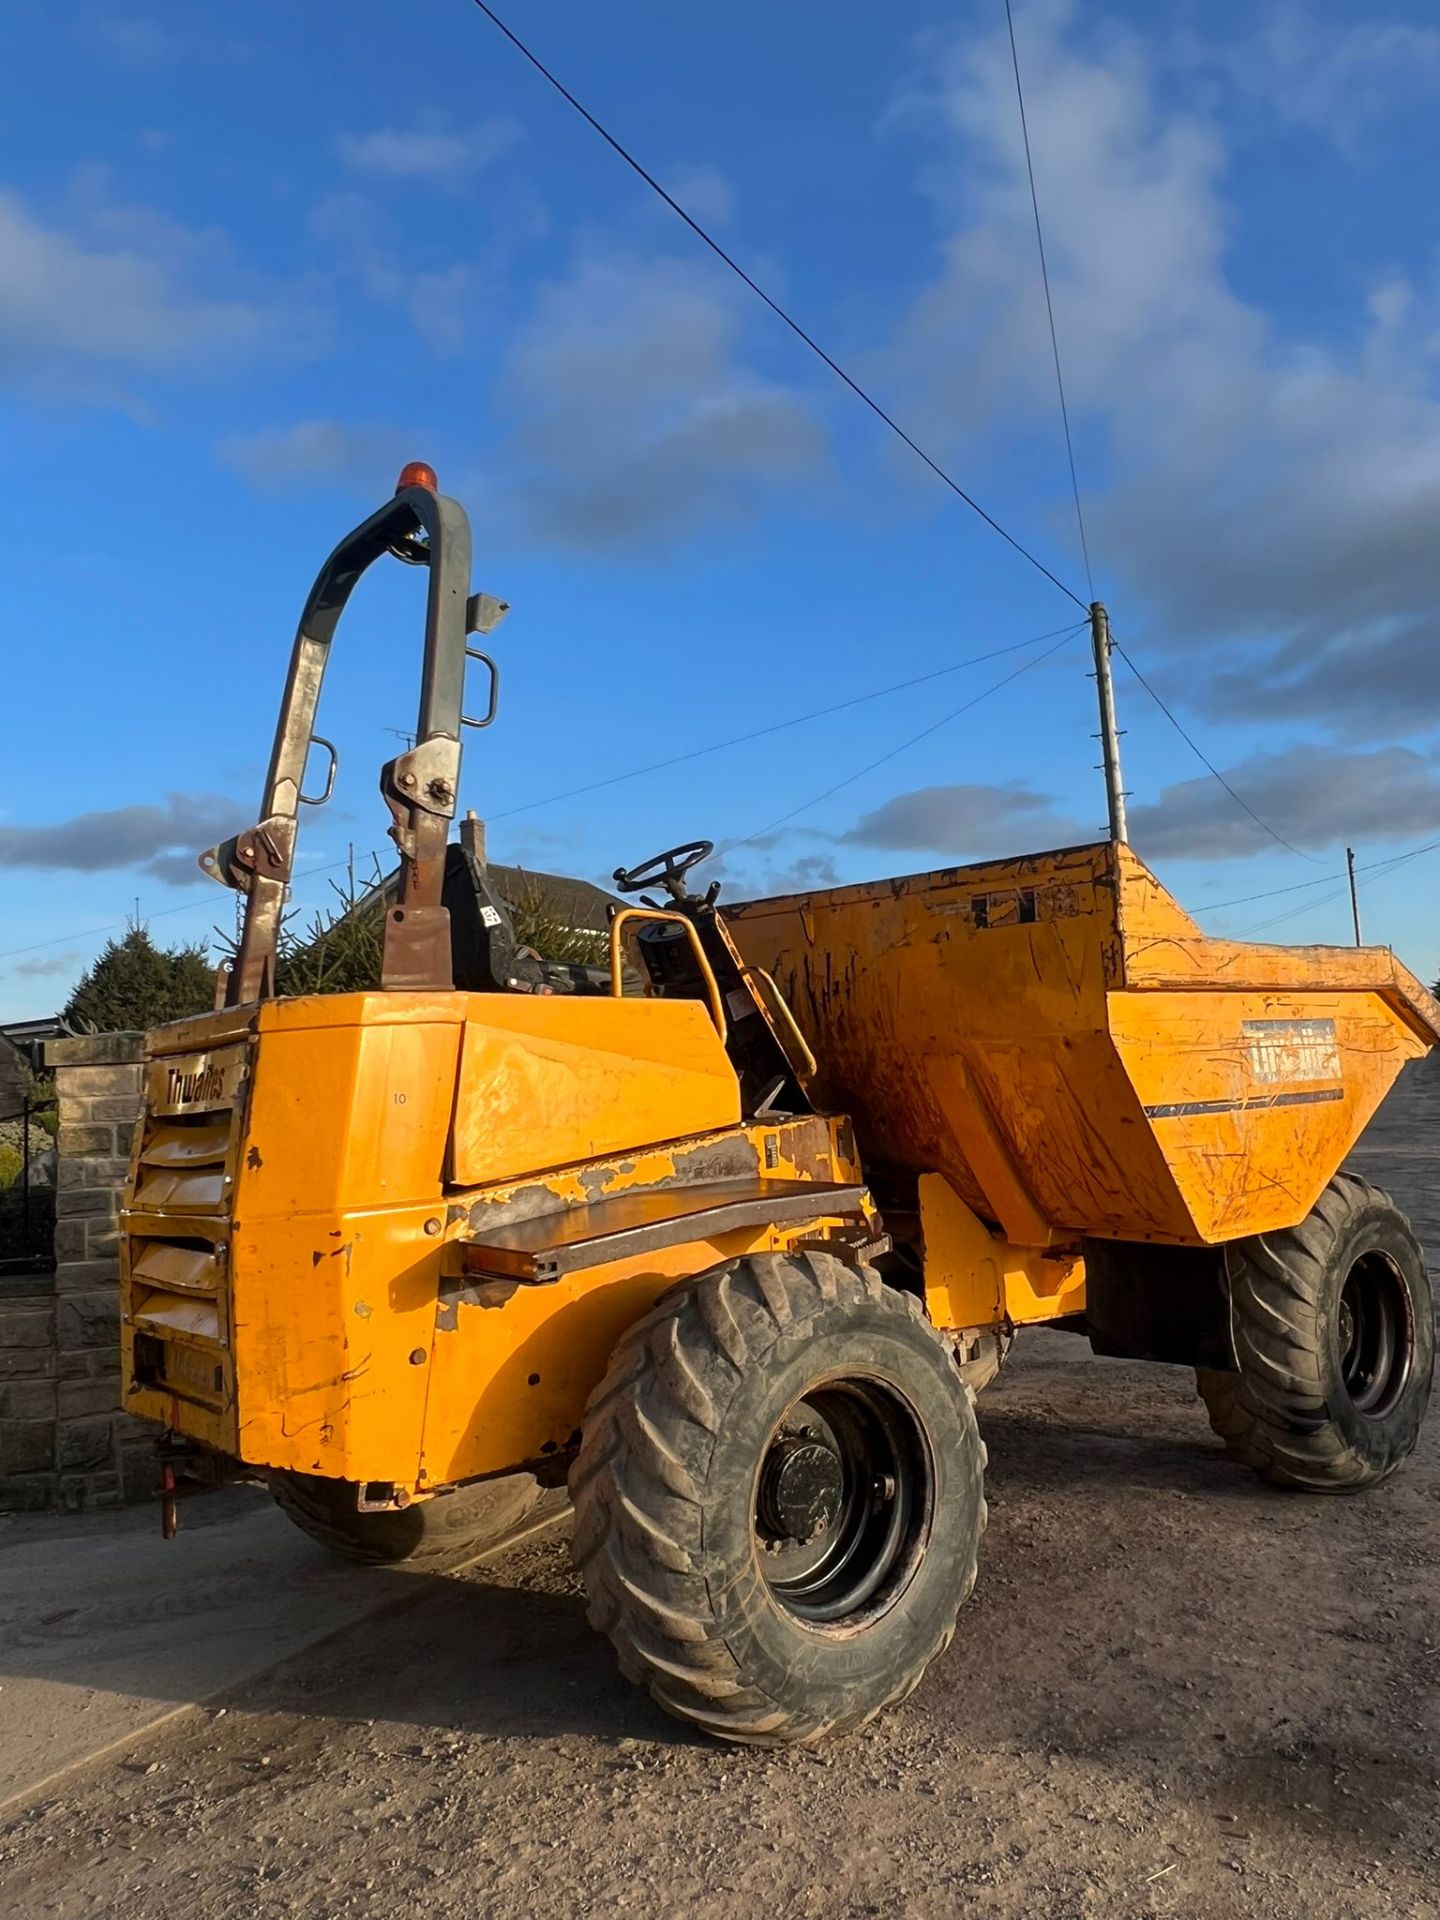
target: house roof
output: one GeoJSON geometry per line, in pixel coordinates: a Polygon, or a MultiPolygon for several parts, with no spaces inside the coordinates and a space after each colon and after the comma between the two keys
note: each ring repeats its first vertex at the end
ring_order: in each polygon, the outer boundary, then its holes
{"type": "MultiPolygon", "coordinates": [[[[536,894],[566,928],[577,931],[607,932],[610,908],[624,904],[619,897],[583,878],[488,861],[487,870],[491,882],[499,896],[512,911],[536,894]]],[[[398,868],[385,875],[377,890],[388,901],[398,894],[400,873],[398,868]]],[[[374,898],[377,889],[371,889],[365,898],[374,898]]]]}
{"type": "Polygon", "coordinates": [[[45,1041],[66,1035],[70,1031],[57,1014],[33,1019],[10,1022],[0,1025],[0,1040],[18,1053],[37,1071],[42,1064],[42,1048],[45,1041]]]}
{"type": "Polygon", "coordinates": [[[584,879],[490,862],[488,872],[494,887],[512,909],[530,894],[537,894],[571,929],[601,931],[607,930],[609,909],[622,903],[617,896],[584,879]]]}

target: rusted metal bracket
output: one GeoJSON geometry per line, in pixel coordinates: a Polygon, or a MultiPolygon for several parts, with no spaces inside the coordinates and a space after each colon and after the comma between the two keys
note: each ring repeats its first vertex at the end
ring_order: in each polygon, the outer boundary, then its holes
{"type": "Polygon", "coordinates": [[[381,987],[386,990],[447,990],[454,985],[449,913],[442,903],[446,848],[456,804],[461,750],[458,738],[436,735],[392,760],[381,770],[381,793],[392,815],[390,834],[403,858],[401,900],[387,912],[382,944],[381,987]]]}
{"type": "Polygon", "coordinates": [[[458,1243],[462,1267],[468,1276],[511,1280],[524,1285],[548,1285],[563,1275],[696,1239],[708,1239],[740,1228],[801,1223],[830,1217],[853,1218],[861,1214],[867,1194],[863,1186],[824,1182],[753,1178],[699,1185],[680,1185],[619,1194],[590,1204],[574,1205],[509,1226],[495,1228],[458,1243]]]}
{"type": "Polygon", "coordinates": [[[248,902],[239,945],[225,985],[228,1005],[246,1004],[273,991],[274,966],[285,902],[293,872],[297,825],[294,814],[272,814],[251,828],[202,855],[198,864],[209,876],[246,895],[248,902]]]}

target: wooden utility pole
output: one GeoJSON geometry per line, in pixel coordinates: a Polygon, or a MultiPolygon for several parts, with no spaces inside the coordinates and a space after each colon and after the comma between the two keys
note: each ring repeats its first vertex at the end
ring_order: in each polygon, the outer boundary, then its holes
{"type": "Polygon", "coordinates": [[[1347,847],[1346,852],[1348,876],[1355,944],[1358,948],[1362,943],[1361,925],[1356,878],[1355,860],[1353,849],[1347,847]]]}
{"type": "Polygon", "coordinates": [[[1109,835],[1112,842],[1128,843],[1125,797],[1120,767],[1119,734],[1116,723],[1111,662],[1112,644],[1106,610],[1102,603],[1094,602],[1089,609],[1101,728],[1099,735],[1106,786],[1109,835]]]}

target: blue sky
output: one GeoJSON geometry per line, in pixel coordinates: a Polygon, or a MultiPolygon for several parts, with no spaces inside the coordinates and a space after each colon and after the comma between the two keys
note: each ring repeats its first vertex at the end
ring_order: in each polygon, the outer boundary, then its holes
{"type": "MultiPolygon", "coordinates": [[[[196,851],[253,818],[295,616],[328,546],[387,493],[402,459],[424,456],[473,512],[477,584],[508,599],[500,722],[468,742],[462,802],[489,819],[495,856],[599,877],[676,840],[715,838],[731,894],[904,871],[1093,837],[1104,818],[1084,641],[1074,640],[946,725],[934,725],[1053,643],[963,669],[956,664],[1065,627],[1072,605],[945,492],[611,155],[464,0],[334,8],[186,5],[25,8],[6,21],[12,72],[25,75],[0,155],[0,391],[10,776],[0,797],[0,1018],[46,1013],[136,900],[157,936],[202,938],[233,906],[192,868],[196,851]],[[557,801],[571,789],[952,666],[938,678],[662,772],[557,801]]],[[[1121,667],[1118,686],[1135,845],[1187,905],[1215,931],[1287,940],[1348,939],[1343,846],[1372,867],[1440,835],[1440,684],[1431,664],[1440,579],[1440,331],[1434,221],[1440,33],[1423,4],[1015,4],[1097,591],[1146,676],[1289,852],[1226,795],[1121,667]]],[[[724,11],[513,0],[510,22],[611,127],[994,514],[1086,598],[1068,494],[1000,0],[952,6],[737,0],[724,11]]],[[[304,823],[299,904],[322,902],[334,862],[386,847],[375,773],[414,716],[420,582],[398,566],[369,579],[342,628],[321,719],[343,755],[335,803],[304,823]]],[[[1366,932],[1434,976],[1437,854],[1363,876],[1366,932]]]]}

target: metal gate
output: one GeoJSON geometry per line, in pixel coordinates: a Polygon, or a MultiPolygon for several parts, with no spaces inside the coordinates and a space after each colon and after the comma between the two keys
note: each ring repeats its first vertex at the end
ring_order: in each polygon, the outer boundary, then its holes
{"type": "Polygon", "coordinates": [[[0,1115],[0,1273],[42,1271],[54,1265],[55,1189],[57,1158],[53,1131],[55,1110],[53,1098],[25,1100],[17,1111],[0,1115]]]}

